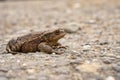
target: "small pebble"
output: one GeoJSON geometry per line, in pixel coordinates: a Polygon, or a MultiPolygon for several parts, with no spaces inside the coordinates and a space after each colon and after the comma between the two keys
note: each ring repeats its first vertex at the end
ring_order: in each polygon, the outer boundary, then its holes
{"type": "Polygon", "coordinates": [[[18,59],[17,62],[18,63],[20,63],[22,61],[18,59]]]}
{"type": "Polygon", "coordinates": [[[96,20],[91,19],[86,22],[89,24],[95,24],[96,20]]]}
{"type": "Polygon", "coordinates": [[[112,63],[112,59],[108,58],[106,58],[102,61],[106,64],[111,64],[112,63]]]}
{"type": "Polygon", "coordinates": [[[83,63],[83,61],[81,60],[74,60],[76,61],[72,61],[71,60],[70,65],[79,65],[83,63]]]}
{"type": "Polygon", "coordinates": [[[77,23],[70,23],[65,25],[67,26],[63,28],[65,29],[64,30],[68,33],[76,33],[79,29],[80,25],[77,23]]]}
{"type": "Polygon", "coordinates": [[[71,54],[70,59],[76,59],[78,57],[76,55],[72,55],[71,54]]]}
{"type": "Polygon", "coordinates": [[[83,47],[83,50],[90,50],[91,46],[87,44],[88,45],[84,45],[83,47]]]}
{"type": "Polygon", "coordinates": [[[52,53],[54,55],[57,53],[52,53]]]}
{"type": "Polygon", "coordinates": [[[107,45],[109,43],[106,41],[102,42],[100,42],[100,45],[107,45]]]}
{"type": "Polygon", "coordinates": [[[118,63],[113,65],[112,67],[115,71],[120,72],[120,62],[118,63]]]}
{"type": "Polygon", "coordinates": [[[111,76],[109,76],[104,80],[115,80],[115,78],[111,76]]]}
{"type": "Polygon", "coordinates": [[[27,73],[31,74],[35,73],[35,69],[27,69],[27,71],[26,69],[27,73]]]}
{"type": "Polygon", "coordinates": [[[40,75],[38,80],[49,80],[49,77],[48,76],[40,75]]]}
{"type": "Polygon", "coordinates": [[[36,77],[37,76],[31,75],[26,79],[29,80],[37,80],[36,77]]]}
{"type": "Polygon", "coordinates": [[[27,64],[25,63],[23,63],[22,66],[27,66],[27,64]]]}

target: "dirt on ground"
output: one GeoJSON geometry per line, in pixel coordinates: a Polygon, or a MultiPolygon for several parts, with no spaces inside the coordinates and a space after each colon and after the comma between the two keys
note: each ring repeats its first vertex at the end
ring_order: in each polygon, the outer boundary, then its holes
{"type": "Polygon", "coordinates": [[[0,1],[0,80],[120,80],[120,0],[35,0],[37,1],[32,0],[22,1],[8,0],[4,1],[0,1]],[[56,28],[63,28],[67,33],[64,38],[58,41],[63,45],[68,47],[63,54],[59,55],[55,54],[49,54],[42,52],[24,53],[13,55],[11,53],[7,53],[5,48],[8,41],[14,38],[36,31],[52,30],[56,28]]]}

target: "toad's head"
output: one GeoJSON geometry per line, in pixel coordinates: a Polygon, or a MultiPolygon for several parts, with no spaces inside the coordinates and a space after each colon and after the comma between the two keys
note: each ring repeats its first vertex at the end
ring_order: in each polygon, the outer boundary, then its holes
{"type": "Polygon", "coordinates": [[[58,28],[60,29],[58,29],[51,31],[47,32],[44,36],[45,37],[47,41],[57,41],[63,37],[64,37],[66,33],[65,33],[64,29],[58,28]]]}

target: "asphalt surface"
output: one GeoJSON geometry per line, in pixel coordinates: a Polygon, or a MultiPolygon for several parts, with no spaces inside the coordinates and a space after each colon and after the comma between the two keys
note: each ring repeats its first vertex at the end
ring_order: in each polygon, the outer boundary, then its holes
{"type": "Polygon", "coordinates": [[[120,0],[64,0],[43,0],[31,1],[33,0],[21,1],[8,0],[6,1],[1,1],[0,4],[0,80],[120,80],[120,0]],[[52,30],[56,28],[64,28],[67,33],[65,37],[58,41],[64,46],[68,46],[64,53],[65,54],[58,55],[54,53],[53,54],[49,54],[42,52],[27,53],[27,54],[24,53],[13,55],[11,53],[7,53],[5,49],[7,42],[13,38],[27,34],[31,32],[37,31],[52,30]]]}

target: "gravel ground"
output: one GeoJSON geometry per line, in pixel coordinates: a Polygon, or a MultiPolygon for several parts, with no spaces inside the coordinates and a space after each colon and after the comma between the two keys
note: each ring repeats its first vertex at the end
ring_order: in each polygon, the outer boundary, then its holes
{"type": "Polygon", "coordinates": [[[16,2],[8,0],[9,1],[1,1],[0,4],[0,80],[120,80],[120,0],[64,0],[58,0],[24,1],[16,1],[16,2]],[[51,30],[55,28],[59,28],[60,27],[64,28],[67,34],[64,38],[59,41],[62,45],[68,46],[64,54],[59,55],[55,54],[48,54],[41,52],[30,53],[24,54],[19,54],[13,55],[9,53],[7,55],[5,49],[6,45],[9,40],[15,37],[24,35],[28,33],[36,31],[51,30]]]}

